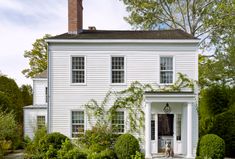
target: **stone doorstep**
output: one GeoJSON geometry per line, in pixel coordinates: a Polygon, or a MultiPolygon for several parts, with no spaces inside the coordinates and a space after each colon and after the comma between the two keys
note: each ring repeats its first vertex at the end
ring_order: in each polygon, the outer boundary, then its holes
{"type": "Polygon", "coordinates": [[[153,154],[153,159],[179,159],[186,158],[182,155],[177,155],[179,154],[174,155],[174,157],[165,157],[165,155],[163,154],[153,154]]]}

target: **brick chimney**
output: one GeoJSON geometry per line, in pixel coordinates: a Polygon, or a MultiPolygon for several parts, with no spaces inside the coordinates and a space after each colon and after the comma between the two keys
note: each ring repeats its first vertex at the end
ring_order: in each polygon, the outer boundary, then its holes
{"type": "Polygon", "coordinates": [[[68,0],[68,33],[71,34],[80,34],[78,33],[82,32],[83,26],[83,11],[82,0],[68,0]]]}

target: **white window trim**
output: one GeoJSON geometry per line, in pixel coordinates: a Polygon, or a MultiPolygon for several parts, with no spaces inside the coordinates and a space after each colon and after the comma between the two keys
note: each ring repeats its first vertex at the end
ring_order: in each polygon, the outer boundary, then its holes
{"type": "Polygon", "coordinates": [[[159,60],[159,70],[158,77],[159,81],[158,79],[159,82],[159,85],[162,86],[169,86],[174,84],[175,82],[175,56],[173,55],[160,55],[159,58],[158,62],[159,60]],[[172,74],[173,78],[172,83],[161,83],[161,76],[160,78],[161,74],[161,57],[172,57],[173,63],[173,68],[172,72],[173,70],[173,76],[172,74]]]}
{"type": "Polygon", "coordinates": [[[70,138],[73,139],[77,139],[77,138],[72,136],[72,132],[73,134],[72,129],[72,125],[73,127],[72,120],[72,112],[79,111],[84,112],[84,133],[83,134],[86,132],[87,128],[87,120],[85,119],[87,119],[85,110],[81,109],[72,109],[71,111],[70,109],[70,113],[69,117],[70,115],[69,121],[70,119],[70,131],[69,129],[70,134],[70,138]]]}
{"type": "MultiPolygon", "coordinates": [[[[124,132],[112,132],[115,134],[125,134],[127,131],[127,126],[126,128],[127,123],[126,125],[127,119],[126,113],[124,109],[119,109],[115,111],[118,112],[123,112],[124,114],[124,132]]],[[[111,127],[112,125],[112,120],[111,122],[111,127]]]]}
{"type": "Polygon", "coordinates": [[[82,86],[87,85],[86,80],[87,82],[87,59],[85,55],[70,55],[70,63],[69,68],[70,66],[69,70],[70,76],[70,85],[73,86],[82,86]],[[72,80],[72,58],[74,57],[84,57],[84,83],[73,83],[72,80]]]}
{"type": "MultiPolygon", "coordinates": [[[[37,115],[36,118],[36,125],[37,129],[39,129],[38,126],[39,126],[38,123],[39,125],[38,121],[38,117],[44,117],[44,126],[46,126],[46,116],[44,115],[37,115]]],[[[43,125],[42,124],[42,126],[43,126],[43,125]]]]}
{"type": "Polygon", "coordinates": [[[127,80],[127,64],[126,59],[127,59],[125,55],[110,55],[110,59],[109,57],[110,61],[109,60],[110,67],[109,65],[110,71],[109,70],[110,79],[109,77],[110,81],[110,86],[126,86],[127,85],[126,80],[127,82],[126,78],[127,80]],[[124,83],[112,83],[112,57],[124,57],[124,83]]]}

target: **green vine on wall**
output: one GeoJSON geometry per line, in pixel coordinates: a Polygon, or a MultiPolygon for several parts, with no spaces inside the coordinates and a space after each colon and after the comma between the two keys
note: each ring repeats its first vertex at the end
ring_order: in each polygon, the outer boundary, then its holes
{"type": "Polygon", "coordinates": [[[133,82],[127,89],[117,92],[108,91],[103,101],[99,104],[96,100],[92,99],[88,102],[85,106],[89,121],[91,121],[91,116],[97,120],[95,125],[106,126],[111,126],[111,122],[114,117],[115,119],[115,111],[122,109],[127,110],[130,127],[129,132],[140,133],[143,127],[144,121],[143,100],[144,102],[144,93],[148,91],[165,92],[180,92],[184,88],[190,88],[194,92],[194,86],[196,83],[194,80],[187,78],[187,76],[181,73],[178,73],[178,78],[176,82],[172,85],[167,86],[163,87],[162,86],[158,86],[154,88],[151,84],[142,84],[137,81],[133,82]],[[110,99],[115,99],[111,107],[109,105],[110,99]]]}

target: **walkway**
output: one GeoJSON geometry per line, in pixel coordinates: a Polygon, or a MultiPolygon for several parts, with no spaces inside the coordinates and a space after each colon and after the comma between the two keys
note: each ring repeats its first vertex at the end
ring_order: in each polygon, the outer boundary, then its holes
{"type": "Polygon", "coordinates": [[[24,156],[23,150],[17,150],[13,152],[14,153],[8,154],[9,155],[3,157],[3,159],[24,159],[23,155],[24,156]]]}

